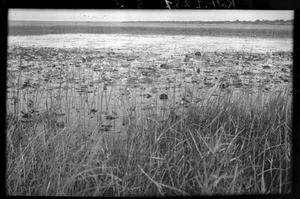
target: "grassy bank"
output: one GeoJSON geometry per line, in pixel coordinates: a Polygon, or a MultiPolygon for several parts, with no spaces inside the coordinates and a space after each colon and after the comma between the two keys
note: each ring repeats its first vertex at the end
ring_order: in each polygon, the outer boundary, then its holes
{"type": "Polygon", "coordinates": [[[6,190],[8,195],[53,195],[60,196],[64,195],[81,196],[147,196],[151,195],[160,196],[175,195],[267,193],[291,193],[291,99],[286,91],[266,98],[263,93],[252,99],[245,95],[235,100],[230,96],[203,104],[190,104],[187,108],[186,114],[180,114],[175,107],[164,120],[148,116],[139,121],[135,117],[130,118],[126,134],[126,143],[122,144],[118,141],[119,137],[103,136],[98,139],[92,139],[92,135],[97,134],[96,129],[87,129],[83,126],[72,127],[66,123],[62,129],[53,124],[50,114],[45,116],[44,123],[47,130],[39,131],[39,121],[24,123],[11,114],[7,118],[6,190]]]}
{"type": "Polygon", "coordinates": [[[235,28],[231,23],[228,27],[224,24],[211,26],[205,25],[181,26],[164,26],[163,24],[153,25],[148,26],[144,24],[139,25],[133,24],[123,25],[109,25],[105,24],[99,25],[77,25],[73,24],[69,25],[48,25],[17,25],[9,26],[9,35],[15,36],[18,35],[32,35],[55,34],[78,33],[108,34],[151,34],[174,35],[189,35],[206,36],[249,37],[272,38],[292,38],[292,29],[290,26],[281,28],[276,27],[272,28],[267,25],[265,27],[247,26],[243,26],[237,25],[235,28]]]}

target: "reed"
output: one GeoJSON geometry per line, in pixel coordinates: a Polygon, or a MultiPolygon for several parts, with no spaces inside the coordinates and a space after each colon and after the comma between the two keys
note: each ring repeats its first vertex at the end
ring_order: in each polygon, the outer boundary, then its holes
{"type": "MultiPolygon", "coordinates": [[[[11,195],[67,195],[94,196],[98,195],[113,196],[137,196],[146,195],[159,196],[182,195],[197,195],[259,193],[290,193],[291,177],[291,161],[290,157],[291,145],[291,99],[287,93],[282,92],[274,96],[268,96],[268,100],[262,93],[251,100],[246,100],[249,96],[245,94],[239,99],[235,99],[230,96],[201,105],[191,104],[183,116],[175,107],[162,121],[159,117],[148,117],[142,120],[131,115],[126,134],[126,145],[120,145],[116,136],[80,136],[80,130],[70,126],[60,129],[56,128],[56,134],[50,133],[50,128],[40,132],[36,131],[30,134],[35,136],[20,145],[14,144],[7,152],[7,193],[11,195]]],[[[18,123],[10,121],[7,128],[7,140],[14,140],[13,134],[23,133],[18,128],[18,123]]],[[[81,129],[87,134],[95,135],[94,131],[89,128],[81,129]]],[[[26,131],[35,131],[32,127],[26,131]]]]}

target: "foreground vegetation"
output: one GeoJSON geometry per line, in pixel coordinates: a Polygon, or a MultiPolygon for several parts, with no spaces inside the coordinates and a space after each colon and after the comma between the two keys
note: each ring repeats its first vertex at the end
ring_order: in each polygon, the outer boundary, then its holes
{"type": "Polygon", "coordinates": [[[97,140],[92,137],[98,133],[96,129],[86,128],[80,124],[76,127],[66,123],[62,129],[55,125],[49,113],[43,121],[47,130],[41,132],[38,127],[41,121],[23,122],[13,115],[7,115],[7,129],[6,133],[7,147],[6,192],[10,195],[53,195],[60,196],[64,195],[81,196],[147,196],[192,195],[274,193],[291,193],[291,101],[289,93],[284,91],[270,96],[260,93],[255,97],[251,98],[246,94],[241,94],[239,98],[233,98],[230,94],[226,97],[197,104],[188,105],[183,115],[175,106],[163,119],[148,116],[138,120],[132,116],[129,120],[126,136],[126,143],[121,144],[120,137],[112,136],[99,136],[97,140]]]}
{"type": "Polygon", "coordinates": [[[47,48],[21,47],[17,44],[8,50],[7,66],[6,147],[6,191],[8,195],[103,196],[150,196],[277,193],[291,193],[291,88],[292,53],[283,51],[260,53],[228,50],[224,52],[188,51],[180,51],[168,57],[159,56],[167,47],[146,50],[139,47],[128,47],[131,51],[110,49],[47,48]]]}

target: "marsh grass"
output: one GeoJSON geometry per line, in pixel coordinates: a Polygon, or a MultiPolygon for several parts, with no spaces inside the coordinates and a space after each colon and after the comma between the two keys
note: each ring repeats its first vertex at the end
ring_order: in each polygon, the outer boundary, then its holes
{"type": "MultiPolygon", "coordinates": [[[[128,123],[125,134],[125,142],[121,136],[104,133],[99,137],[97,127],[75,125],[76,121],[71,125],[66,124],[63,128],[53,125],[50,114],[46,115],[43,120],[44,128],[39,128],[41,121],[22,122],[14,113],[7,116],[6,138],[7,142],[6,161],[6,193],[10,195],[100,196],[163,196],[192,195],[276,193],[291,193],[291,99],[286,90],[274,95],[267,95],[260,93],[250,99],[248,95],[242,94],[240,98],[234,98],[229,94],[216,100],[211,99],[205,103],[192,103],[187,106],[183,114],[178,107],[171,108],[162,118],[153,111],[152,115],[146,114],[141,118],[134,117],[134,110],[128,116],[128,123]]],[[[109,95],[97,92],[95,105],[104,102],[107,98],[100,100],[101,96],[109,95]]]]}

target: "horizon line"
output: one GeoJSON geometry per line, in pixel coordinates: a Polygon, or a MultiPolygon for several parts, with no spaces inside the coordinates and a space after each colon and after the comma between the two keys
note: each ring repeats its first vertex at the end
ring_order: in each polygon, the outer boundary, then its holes
{"type": "Polygon", "coordinates": [[[230,20],[214,21],[210,21],[192,20],[188,21],[182,20],[183,21],[177,20],[167,20],[155,21],[157,20],[151,21],[144,20],[136,21],[133,20],[129,21],[106,21],[84,20],[85,21],[81,20],[76,21],[74,20],[54,20],[22,20],[8,19],[8,21],[18,21],[35,22],[215,22],[238,22],[236,21],[243,22],[247,22],[264,21],[269,21],[273,22],[278,21],[294,21],[294,19],[290,19],[286,20],[282,19],[268,20],[258,20],[260,19],[254,20],[230,20]]]}

